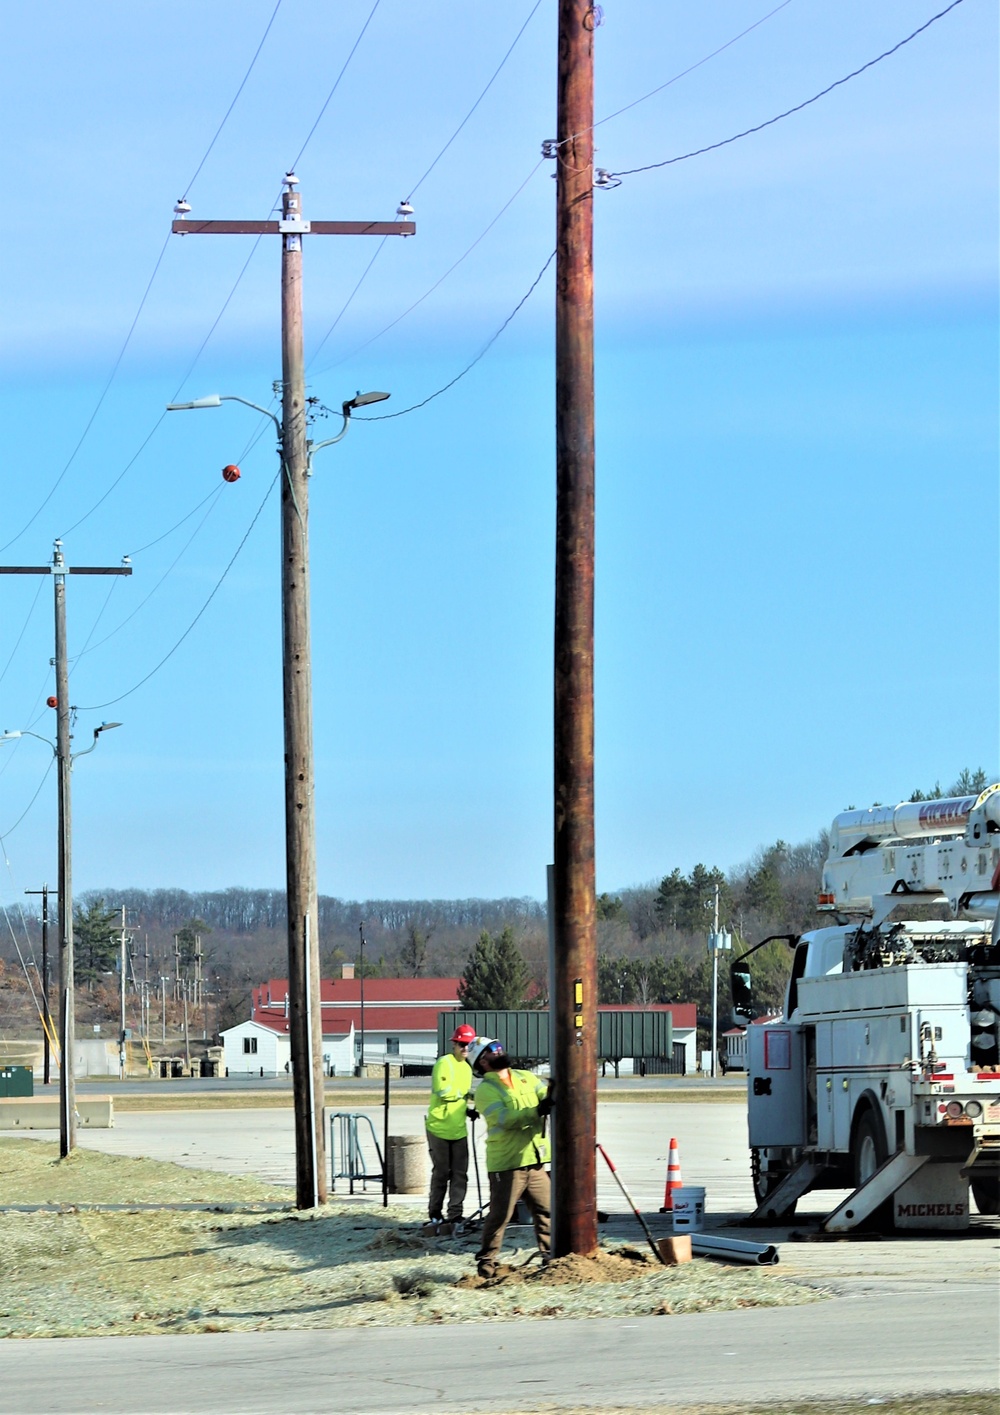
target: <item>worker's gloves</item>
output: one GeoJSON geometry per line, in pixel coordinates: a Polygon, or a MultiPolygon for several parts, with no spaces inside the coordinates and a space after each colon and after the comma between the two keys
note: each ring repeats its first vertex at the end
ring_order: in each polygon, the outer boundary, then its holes
{"type": "Polygon", "coordinates": [[[549,1115],[555,1104],[555,1098],[550,1087],[549,1093],[538,1102],[538,1114],[543,1117],[549,1115]]]}
{"type": "Polygon", "coordinates": [[[478,1118],[478,1111],[473,1108],[467,1108],[466,1113],[466,1118],[470,1121],[475,1122],[478,1118]]]}

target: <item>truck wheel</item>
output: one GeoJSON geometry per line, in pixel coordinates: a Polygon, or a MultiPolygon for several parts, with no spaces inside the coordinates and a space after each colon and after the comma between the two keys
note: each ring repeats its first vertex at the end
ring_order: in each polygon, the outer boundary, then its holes
{"type": "MultiPolygon", "coordinates": [[[[884,1164],[888,1156],[888,1149],[882,1119],[866,1104],[856,1122],[851,1151],[855,1187],[860,1188],[884,1164]]],[[[891,1231],[894,1226],[891,1200],[886,1200],[858,1228],[870,1231],[891,1231]]]]}
{"type": "Polygon", "coordinates": [[[970,1178],[970,1185],[976,1205],[981,1215],[995,1215],[1000,1214],[1000,1178],[990,1177],[977,1178],[970,1178]]]}

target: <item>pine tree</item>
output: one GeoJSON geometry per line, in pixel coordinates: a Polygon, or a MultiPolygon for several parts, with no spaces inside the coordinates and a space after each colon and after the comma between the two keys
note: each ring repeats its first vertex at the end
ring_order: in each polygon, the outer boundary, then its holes
{"type": "Polygon", "coordinates": [[[505,927],[500,935],[491,935],[486,929],[481,933],[474,949],[468,959],[459,985],[458,996],[461,1007],[470,1010],[514,1010],[523,1006],[529,978],[528,967],[517,945],[511,927],[505,927]]]}
{"type": "Polygon", "coordinates": [[[423,975],[427,967],[430,935],[432,931],[423,932],[414,923],[409,926],[407,937],[400,951],[400,966],[405,976],[416,978],[423,975]]]}
{"type": "Polygon", "coordinates": [[[118,910],[107,909],[104,898],[98,898],[91,903],[85,913],[80,905],[74,910],[74,934],[77,978],[92,987],[99,975],[114,970],[120,947],[118,932],[120,925],[120,914],[118,910]]]}

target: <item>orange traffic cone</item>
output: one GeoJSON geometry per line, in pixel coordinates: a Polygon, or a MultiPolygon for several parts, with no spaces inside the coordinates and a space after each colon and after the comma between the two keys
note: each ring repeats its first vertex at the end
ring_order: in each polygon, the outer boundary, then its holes
{"type": "Polygon", "coordinates": [[[669,1148],[669,1154],[665,1190],[664,1203],[660,1210],[661,1213],[673,1212],[673,1192],[682,1187],[681,1167],[679,1157],[679,1147],[676,1138],[671,1138],[669,1148]]]}

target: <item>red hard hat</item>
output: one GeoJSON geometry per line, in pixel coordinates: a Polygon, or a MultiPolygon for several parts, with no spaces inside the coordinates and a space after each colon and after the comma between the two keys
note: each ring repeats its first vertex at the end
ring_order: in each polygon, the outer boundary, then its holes
{"type": "Polygon", "coordinates": [[[468,1024],[461,1024],[452,1035],[451,1042],[463,1045],[469,1045],[476,1039],[476,1033],[474,1027],[468,1024]]]}

